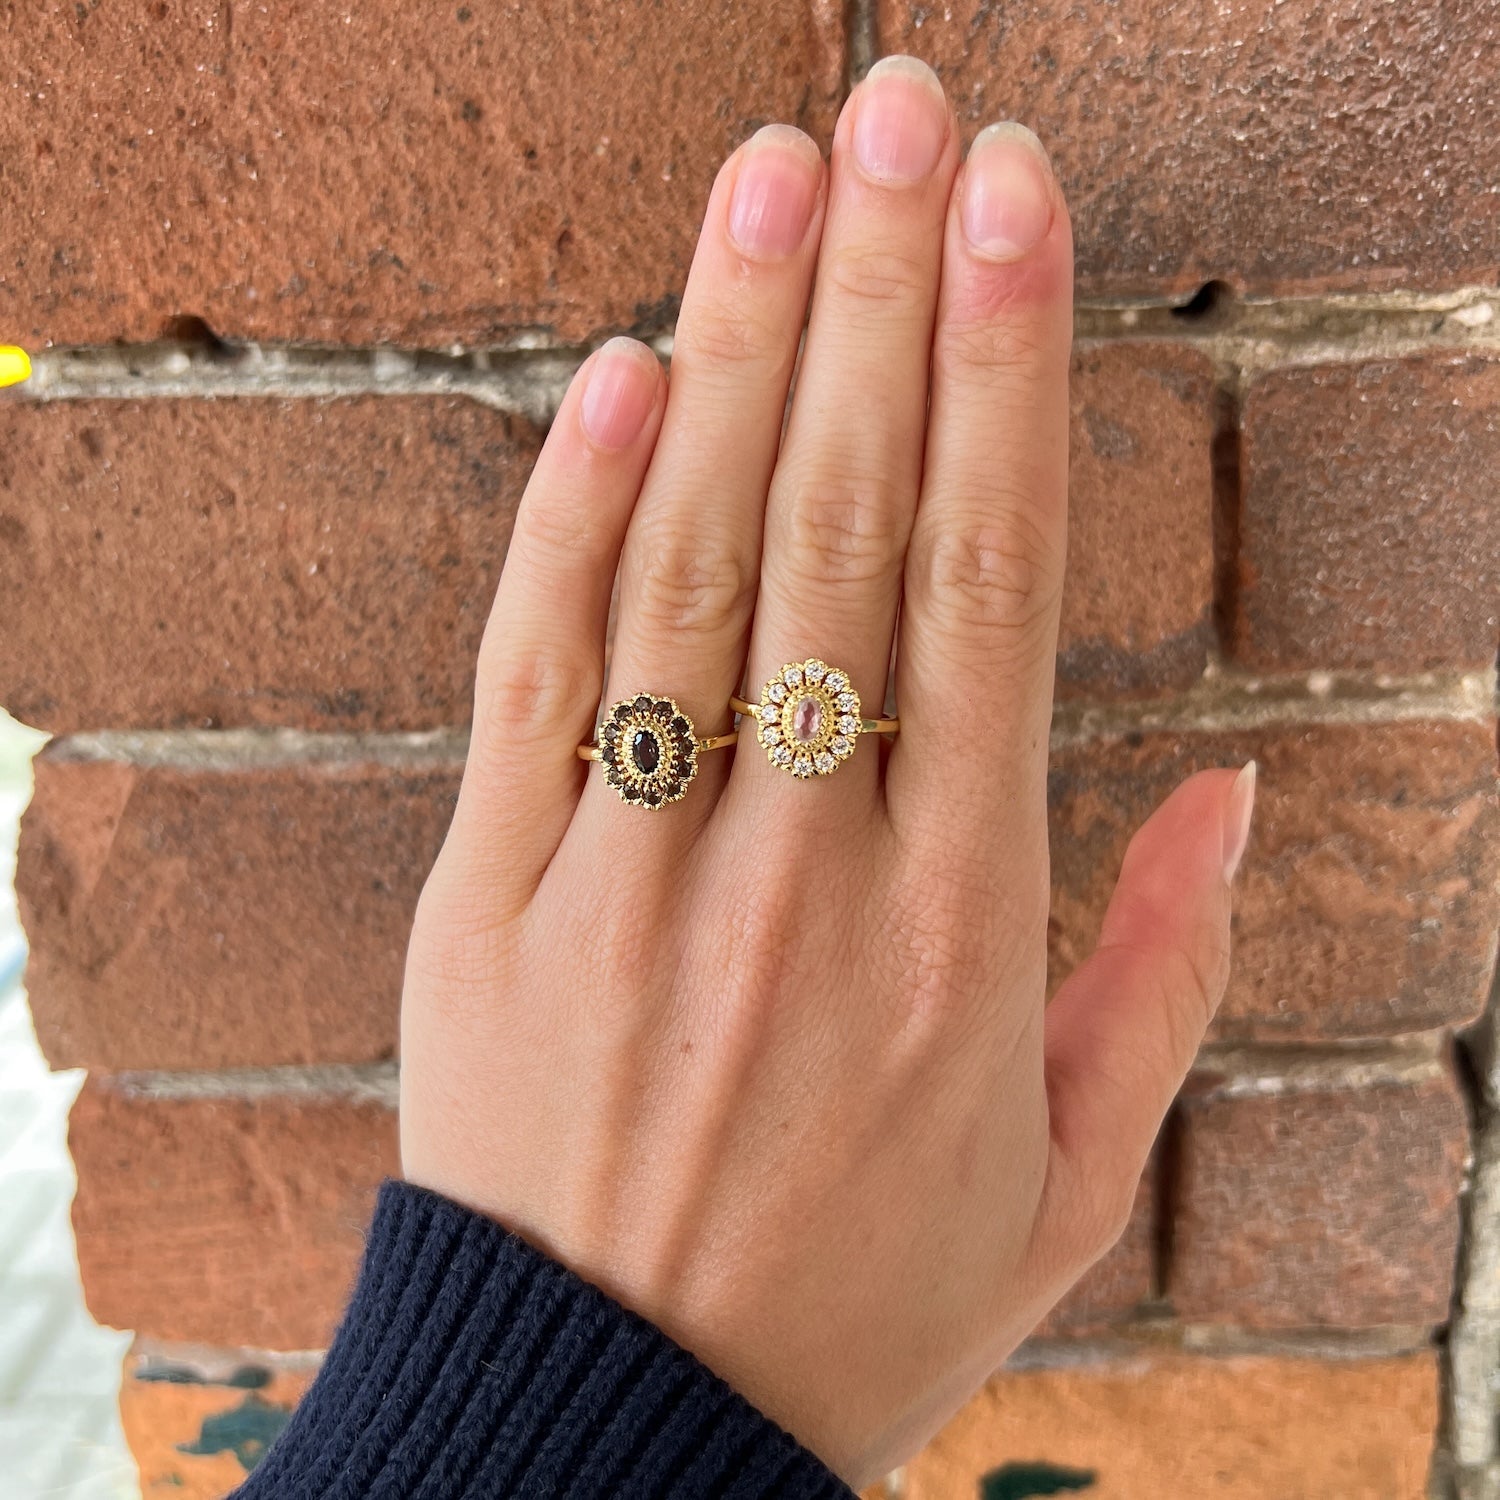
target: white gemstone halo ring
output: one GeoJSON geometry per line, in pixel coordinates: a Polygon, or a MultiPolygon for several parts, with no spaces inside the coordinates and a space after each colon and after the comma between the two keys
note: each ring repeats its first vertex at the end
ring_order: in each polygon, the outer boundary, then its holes
{"type": "Polygon", "coordinates": [[[860,733],[893,733],[899,730],[899,719],[862,719],[860,698],[847,673],[815,657],[786,664],[764,684],[758,704],[739,698],[730,699],[732,709],[758,722],[758,737],[771,764],[799,779],[832,774],[853,752],[860,733]]]}

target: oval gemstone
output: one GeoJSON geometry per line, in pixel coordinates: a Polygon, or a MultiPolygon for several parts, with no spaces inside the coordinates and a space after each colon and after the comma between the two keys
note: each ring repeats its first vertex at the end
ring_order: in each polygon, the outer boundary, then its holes
{"type": "Polygon", "coordinates": [[[644,775],[652,775],[657,769],[660,763],[660,745],[655,735],[643,729],[636,731],[631,744],[631,758],[636,768],[644,775]]]}
{"type": "Polygon", "coordinates": [[[821,702],[816,697],[806,696],[797,702],[792,715],[792,736],[799,744],[808,744],[817,739],[822,726],[823,710],[821,702]]]}

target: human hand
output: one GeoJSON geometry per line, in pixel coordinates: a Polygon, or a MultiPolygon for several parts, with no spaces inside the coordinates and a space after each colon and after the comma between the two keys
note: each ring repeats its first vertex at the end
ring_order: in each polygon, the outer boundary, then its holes
{"type": "Polygon", "coordinates": [[[981,135],[961,172],[955,125],[934,75],[910,59],[889,59],[855,90],[840,119],[828,172],[811,140],[772,126],[734,153],[715,183],[677,326],[670,386],[646,348],[617,340],[587,360],[563,401],[524,498],[479,663],[471,754],[451,832],[422,898],[409,954],[402,1024],[401,1133],[406,1176],[496,1218],[661,1326],[857,1487],[917,1449],[1121,1232],[1155,1133],[1225,987],[1232,874],[1248,832],[1254,773],[1208,772],[1187,781],[1135,836],[1095,954],[1045,1006],[1048,733],[1065,541],[1071,242],[1065,206],[1039,146],[1015,126],[981,135]],[[705,755],[683,801],[655,811],[627,806],[573,751],[592,736],[616,563],[622,582],[610,696],[671,695],[706,736],[728,727],[728,697],[811,655],[844,668],[875,713],[895,654],[900,736],[865,739],[834,774],[798,781],[770,763],[748,718],[737,751],[705,755]],[[815,267],[817,289],[785,440],[781,425],[815,267]]]}

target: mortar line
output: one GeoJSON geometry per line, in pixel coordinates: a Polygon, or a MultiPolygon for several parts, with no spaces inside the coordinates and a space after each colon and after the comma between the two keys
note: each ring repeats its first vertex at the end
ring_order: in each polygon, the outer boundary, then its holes
{"type": "MultiPolygon", "coordinates": [[[[1164,699],[1058,704],[1049,741],[1052,752],[1139,734],[1193,735],[1260,731],[1277,727],[1371,726],[1409,722],[1493,722],[1497,711],[1494,671],[1420,674],[1404,677],[1351,673],[1315,673],[1302,677],[1262,678],[1228,674],[1214,668],[1190,688],[1164,699]]],[[[98,729],[57,736],[46,752],[54,762],[126,761],[138,766],[222,771],[279,766],[373,764],[415,770],[461,765],[467,752],[468,728],[456,726],[428,731],[314,731],[280,728],[190,729],[98,729]]]]}
{"type": "MultiPolygon", "coordinates": [[[[330,399],[356,397],[459,396],[545,426],[553,414],[570,377],[594,346],[529,335],[491,346],[442,350],[364,346],[328,346],[243,343],[208,347],[169,341],[122,346],[61,346],[36,353],[33,378],[5,398],[25,405],[87,400],[235,398],[330,399]]],[[[1167,303],[1082,302],[1075,307],[1075,341],[1081,349],[1116,342],[1167,342],[1201,347],[1231,385],[1271,370],[1426,355],[1500,355],[1500,296],[1494,289],[1470,288],[1439,295],[1389,294],[1237,302],[1205,318],[1182,317],[1167,303]]],[[[662,358],[670,359],[673,331],[667,326],[644,335],[662,358]]]]}
{"type": "MultiPolygon", "coordinates": [[[[1386,1083],[1413,1083],[1444,1076],[1447,1033],[1441,1030],[1382,1040],[1271,1045],[1208,1044],[1193,1067],[1194,1097],[1233,1095],[1271,1096],[1282,1093],[1359,1089],[1386,1083]]],[[[157,1100],[307,1098],[395,1104],[399,1075],[397,1061],[365,1063],[287,1064],[254,1068],[96,1071],[96,1078],[109,1088],[131,1097],[157,1100]]]]}
{"type": "Polygon", "coordinates": [[[879,56],[876,0],[846,0],[844,32],[846,40],[846,89],[851,92],[863,79],[879,56]]]}

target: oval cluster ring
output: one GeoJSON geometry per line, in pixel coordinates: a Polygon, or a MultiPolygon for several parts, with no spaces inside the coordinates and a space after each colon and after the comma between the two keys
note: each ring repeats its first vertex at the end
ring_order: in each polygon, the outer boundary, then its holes
{"type": "Polygon", "coordinates": [[[736,743],[737,731],[704,739],[698,738],[691,720],[672,698],[644,693],[613,703],[606,712],[594,743],[577,747],[579,758],[602,763],[605,779],[625,803],[652,810],[680,801],[697,772],[697,755],[736,743]]]}
{"type": "Polygon", "coordinates": [[[863,733],[896,733],[900,720],[862,718],[860,698],[847,673],[816,658],[786,664],[764,684],[758,705],[732,697],[731,708],[758,721],[758,738],[772,765],[798,778],[832,774],[854,751],[858,736],[863,733]]]}

